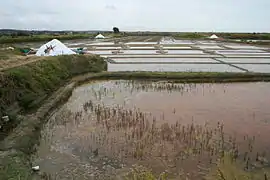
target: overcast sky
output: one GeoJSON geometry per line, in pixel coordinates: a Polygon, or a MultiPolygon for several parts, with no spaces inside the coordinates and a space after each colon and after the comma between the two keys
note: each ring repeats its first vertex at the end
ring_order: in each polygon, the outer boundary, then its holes
{"type": "Polygon", "coordinates": [[[20,0],[1,0],[0,9],[0,28],[32,29],[39,30],[112,30],[112,26],[117,26],[121,30],[135,31],[139,30],[160,31],[223,31],[258,32],[270,32],[270,0],[113,0],[20,0]]]}

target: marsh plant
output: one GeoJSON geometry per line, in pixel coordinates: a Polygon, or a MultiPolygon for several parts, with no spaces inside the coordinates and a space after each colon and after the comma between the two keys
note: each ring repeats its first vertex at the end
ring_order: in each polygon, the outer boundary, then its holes
{"type": "Polygon", "coordinates": [[[62,111],[58,118],[69,122],[76,126],[80,126],[83,118],[91,124],[87,125],[91,127],[88,132],[85,132],[77,138],[81,144],[81,151],[91,151],[93,156],[106,156],[115,159],[128,166],[135,164],[146,164],[151,167],[159,173],[165,170],[168,170],[178,176],[184,176],[188,173],[190,177],[197,177],[205,175],[209,172],[210,168],[222,162],[225,156],[230,158],[232,163],[238,163],[244,171],[251,171],[256,168],[256,164],[260,163],[260,168],[269,166],[266,152],[255,151],[256,138],[247,136],[243,137],[243,141],[239,145],[236,137],[226,134],[222,123],[217,123],[215,128],[211,127],[207,124],[201,125],[197,125],[193,123],[186,125],[182,125],[180,121],[175,123],[166,123],[166,117],[161,121],[149,113],[141,112],[138,108],[126,109],[119,105],[112,107],[107,107],[103,104],[94,104],[91,100],[83,105],[83,110],[79,112],[62,111]],[[188,171],[196,171],[197,173],[193,174],[188,171]],[[184,164],[190,164],[186,168],[184,164]]]}

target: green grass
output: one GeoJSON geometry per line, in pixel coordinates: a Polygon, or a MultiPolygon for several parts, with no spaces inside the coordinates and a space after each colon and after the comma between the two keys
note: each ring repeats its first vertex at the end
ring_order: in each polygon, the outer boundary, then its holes
{"type": "Polygon", "coordinates": [[[99,72],[105,70],[106,66],[102,59],[96,56],[91,57],[83,56],[68,56],[50,57],[40,61],[23,66],[18,67],[10,69],[4,72],[3,78],[13,81],[8,83],[0,90],[1,94],[1,99],[9,96],[4,92],[9,91],[9,95],[13,94],[13,96],[7,99],[14,101],[17,101],[24,110],[28,110],[35,106],[35,101],[42,96],[46,95],[52,91],[58,88],[70,78],[77,75],[84,73],[91,72],[99,72]]]}
{"type": "Polygon", "coordinates": [[[0,179],[3,180],[27,180],[31,179],[31,175],[32,171],[31,170],[31,166],[29,162],[28,156],[21,152],[17,151],[10,151],[2,153],[1,152],[1,157],[0,162],[1,166],[0,167],[0,179]]]}
{"type": "Polygon", "coordinates": [[[175,38],[178,39],[202,39],[208,37],[203,33],[193,33],[189,32],[191,33],[178,33],[172,36],[175,38]]]}
{"type": "Polygon", "coordinates": [[[217,35],[227,39],[234,39],[251,40],[270,40],[270,34],[268,33],[217,33],[217,35]]]}
{"type": "MultiPolygon", "coordinates": [[[[74,76],[81,74],[90,72],[94,73],[99,72],[106,70],[106,64],[103,59],[97,56],[89,56],[76,55],[72,56],[44,57],[44,60],[37,61],[37,62],[14,68],[8,70],[0,74],[0,82],[1,86],[0,93],[0,117],[6,114],[10,115],[18,113],[18,112],[27,113],[31,112],[37,109],[47,97],[48,97],[56,90],[65,84],[68,80],[74,76]]],[[[0,125],[4,125],[4,132],[0,132],[4,134],[10,129],[14,127],[17,121],[16,119],[11,118],[11,123],[7,124],[0,121],[0,125]]]]}
{"type": "Polygon", "coordinates": [[[11,57],[15,55],[21,55],[20,51],[18,51],[20,50],[16,48],[13,50],[8,50],[0,48],[0,61],[3,60],[7,60],[11,57]]]}

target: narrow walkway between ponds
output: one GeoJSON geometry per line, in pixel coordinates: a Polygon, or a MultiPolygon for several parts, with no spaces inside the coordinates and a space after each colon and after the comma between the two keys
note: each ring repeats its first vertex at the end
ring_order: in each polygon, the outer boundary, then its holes
{"type": "Polygon", "coordinates": [[[250,71],[246,69],[235,65],[224,61],[220,60],[216,58],[211,58],[223,64],[226,64],[232,67],[234,67],[243,71],[248,72],[250,71]]]}

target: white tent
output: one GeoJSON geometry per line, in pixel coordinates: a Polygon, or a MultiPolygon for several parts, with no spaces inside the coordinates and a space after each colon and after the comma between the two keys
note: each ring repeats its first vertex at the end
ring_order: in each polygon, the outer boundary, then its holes
{"type": "Polygon", "coordinates": [[[172,37],[163,37],[160,41],[159,43],[164,44],[173,44],[175,41],[176,40],[172,37]]]}
{"type": "Polygon", "coordinates": [[[216,35],[214,34],[209,37],[211,39],[216,39],[220,38],[216,35]]]}
{"type": "Polygon", "coordinates": [[[36,56],[52,56],[63,55],[67,55],[76,54],[75,52],[70,49],[58,40],[57,39],[53,39],[53,40],[41,46],[36,53],[36,56]]]}
{"type": "Polygon", "coordinates": [[[101,34],[99,34],[94,38],[99,39],[104,39],[105,37],[101,34]]]}

